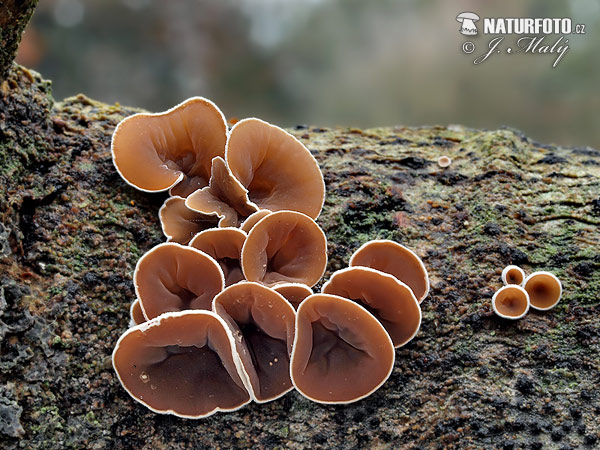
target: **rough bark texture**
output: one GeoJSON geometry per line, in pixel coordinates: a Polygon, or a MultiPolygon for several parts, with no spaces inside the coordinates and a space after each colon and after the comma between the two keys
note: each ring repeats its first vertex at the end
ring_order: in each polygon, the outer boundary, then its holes
{"type": "Polygon", "coordinates": [[[398,353],[391,379],[371,397],[350,406],[319,406],[293,392],[274,402],[194,421],[153,414],[131,399],[119,385],[109,360],[115,342],[127,326],[134,293],[131,279],[134,266],[143,253],[163,240],[156,212],[166,196],[137,192],[121,180],[112,164],[108,143],[116,123],[135,109],[99,103],[80,95],[54,104],[49,83],[34,73],[15,66],[0,95],[0,434],[3,448],[175,448],[230,447],[351,448],[567,448],[599,445],[600,384],[600,152],[589,148],[560,148],[539,144],[512,130],[481,131],[460,127],[386,128],[365,130],[298,127],[291,131],[311,149],[321,165],[327,185],[326,206],[319,220],[329,239],[328,273],[345,266],[352,251],[371,238],[389,238],[410,246],[421,255],[430,272],[433,290],[423,304],[423,323],[418,336],[398,353]],[[500,271],[508,263],[520,264],[527,272],[542,269],[553,271],[564,283],[564,297],[556,309],[546,313],[533,312],[515,323],[494,316],[489,300],[500,284],[500,271]],[[455,162],[443,170],[435,163],[440,155],[449,155],[455,162]]]}
{"type": "Polygon", "coordinates": [[[39,0],[5,0],[0,2],[0,81],[3,81],[8,72],[16,54],[21,39],[21,35],[29,21],[39,0]]]}

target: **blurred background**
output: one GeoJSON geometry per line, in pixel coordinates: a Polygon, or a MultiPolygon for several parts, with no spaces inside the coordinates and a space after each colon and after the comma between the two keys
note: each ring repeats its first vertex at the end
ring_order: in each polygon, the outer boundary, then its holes
{"type": "MultiPolygon", "coordinates": [[[[397,125],[461,124],[483,128],[513,127],[542,142],[600,147],[600,0],[567,0],[559,2],[532,0],[501,2],[424,0],[383,0],[372,2],[356,0],[42,0],[19,48],[18,62],[36,70],[53,81],[54,95],[58,100],[81,92],[100,101],[141,107],[153,111],[162,111],[193,95],[209,97],[221,107],[228,118],[254,116],[285,126],[308,124],[323,126],[343,125],[363,127],[397,125]],[[496,55],[478,66],[472,60],[486,50],[491,36],[462,37],[456,17],[462,11],[474,11],[482,17],[571,17],[574,24],[586,23],[586,35],[568,35],[570,49],[556,68],[551,68],[556,55],[496,55]],[[471,39],[478,49],[469,56],[460,50],[464,41],[471,39]]],[[[516,36],[507,36],[507,41],[515,42],[516,36]]]]}

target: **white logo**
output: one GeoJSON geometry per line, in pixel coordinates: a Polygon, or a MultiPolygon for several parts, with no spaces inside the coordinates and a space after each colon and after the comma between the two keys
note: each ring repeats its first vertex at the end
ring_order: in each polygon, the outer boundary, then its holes
{"type": "Polygon", "coordinates": [[[478,31],[475,22],[481,19],[477,14],[470,12],[461,12],[456,18],[457,21],[462,23],[460,30],[461,34],[470,36],[477,35],[478,31]]]}

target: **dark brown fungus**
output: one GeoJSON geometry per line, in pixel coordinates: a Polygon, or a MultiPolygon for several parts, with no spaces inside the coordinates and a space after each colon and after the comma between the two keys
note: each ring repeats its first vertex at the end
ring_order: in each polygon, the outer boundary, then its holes
{"type": "Polygon", "coordinates": [[[494,312],[502,318],[514,320],[524,317],[528,312],[530,305],[530,299],[528,293],[521,286],[513,284],[509,284],[496,291],[492,298],[492,305],[494,312]]]}
{"type": "Polygon", "coordinates": [[[298,283],[282,283],[274,286],[273,285],[273,289],[287,299],[290,303],[296,310],[302,301],[307,297],[313,294],[312,289],[308,286],[304,284],[298,283]]]}
{"type": "Polygon", "coordinates": [[[237,227],[246,218],[257,211],[257,207],[248,201],[247,191],[231,173],[224,160],[220,157],[213,158],[209,186],[196,191],[187,198],[185,203],[187,207],[197,212],[204,214],[212,214],[216,215],[220,218],[219,226],[224,227],[237,227]]]}
{"type": "Polygon", "coordinates": [[[242,251],[242,267],[246,280],[272,285],[281,282],[297,282],[312,286],[318,282],[325,270],[327,260],[326,237],[318,225],[309,217],[301,213],[293,211],[279,211],[270,214],[263,218],[250,230],[242,251]]]}
{"type": "Polygon", "coordinates": [[[365,309],[357,303],[334,295],[315,294],[306,298],[299,306],[296,317],[296,333],[291,360],[290,372],[293,384],[300,393],[311,400],[321,403],[349,403],[362,399],[377,390],[388,378],[393,368],[395,357],[394,347],[388,334],[381,324],[365,309]]]}
{"type": "Polygon", "coordinates": [[[206,254],[194,248],[184,246],[174,243],[164,243],[156,246],[141,257],[136,266],[134,274],[134,286],[145,317],[151,319],[165,312],[199,309],[210,310],[212,301],[215,295],[224,288],[224,276],[217,262],[206,254]]]}
{"type": "Polygon", "coordinates": [[[130,308],[130,327],[141,324],[147,321],[146,317],[143,314],[140,303],[139,299],[136,299],[132,304],[130,308]]]}
{"type": "Polygon", "coordinates": [[[196,419],[206,417],[218,411],[233,411],[248,403],[251,399],[246,387],[242,367],[234,349],[233,336],[222,319],[210,311],[186,311],[166,314],[128,330],[118,340],[112,356],[113,366],[122,385],[133,398],[155,412],[196,419]]]}
{"type": "Polygon", "coordinates": [[[502,270],[501,278],[504,284],[512,284],[521,285],[525,278],[525,274],[523,270],[519,267],[515,265],[509,265],[502,270]]]}
{"type": "Polygon", "coordinates": [[[280,128],[255,118],[241,120],[233,126],[227,139],[226,160],[233,174],[247,190],[249,199],[259,208],[275,211],[292,209],[303,213],[314,219],[318,217],[323,204],[325,188],[322,174],[316,161],[306,147],[294,137],[280,128]]]}
{"type": "Polygon", "coordinates": [[[562,295],[562,285],[559,279],[552,273],[543,271],[539,271],[531,274],[523,281],[523,286],[529,295],[532,308],[543,311],[551,309],[557,305],[562,295]]]}
{"type": "Polygon", "coordinates": [[[421,322],[421,311],[418,301],[410,288],[391,275],[366,267],[352,267],[335,272],[322,289],[322,293],[337,295],[357,302],[371,313],[379,320],[390,335],[395,347],[403,346],[411,340],[418,332],[421,322]]]}
{"type": "Polygon", "coordinates": [[[412,289],[420,304],[428,294],[430,286],[427,270],[419,257],[411,250],[395,242],[387,240],[373,240],[360,247],[352,256],[350,260],[350,266],[363,266],[372,268],[392,275],[412,289]]]}
{"type": "Polygon", "coordinates": [[[205,98],[193,97],[165,112],[154,114],[136,114],[125,119],[119,123],[113,134],[111,148],[115,167],[126,182],[140,190],[154,192],[170,189],[170,194],[184,197],[208,184],[212,159],[217,156],[223,156],[227,137],[227,127],[224,116],[215,104],[205,98]]]}
{"type": "Polygon", "coordinates": [[[201,214],[186,207],[184,198],[178,196],[174,196],[167,199],[159,210],[159,216],[163,232],[169,242],[174,242],[186,245],[194,235],[204,230],[218,226],[219,218],[214,215],[201,214]]]}
{"type": "Polygon", "coordinates": [[[241,282],[227,288],[214,298],[213,311],[223,318],[233,332],[237,351],[253,392],[254,398],[257,402],[265,402],[276,399],[292,389],[289,371],[289,362],[294,336],[295,312],[291,305],[277,292],[260,284],[249,282],[241,282]]]}
{"type": "Polygon", "coordinates": [[[206,230],[197,234],[190,242],[189,246],[202,251],[210,256],[218,262],[223,272],[225,279],[225,286],[229,286],[243,280],[244,278],[241,267],[240,261],[242,248],[246,238],[246,233],[236,228],[217,228],[206,230]]]}

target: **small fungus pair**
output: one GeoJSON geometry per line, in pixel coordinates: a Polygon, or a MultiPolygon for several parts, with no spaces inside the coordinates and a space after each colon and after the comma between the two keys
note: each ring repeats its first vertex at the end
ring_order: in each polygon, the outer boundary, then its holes
{"type": "Polygon", "coordinates": [[[505,285],[496,292],[492,299],[492,306],[495,313],[501,317],[513,320],[520,319],[526,315],[530,307],[537,310],[544,311],[551,309],[557,305],[562,295],[562,283],[553,273],[542,271],[535,272],[526,277],[524,272],[519,266],[509,265],[502,272],[501,278],[505,285]]]}

